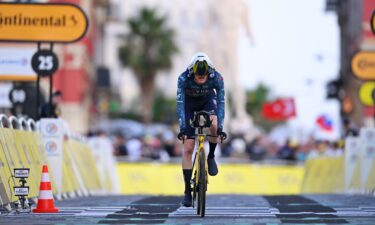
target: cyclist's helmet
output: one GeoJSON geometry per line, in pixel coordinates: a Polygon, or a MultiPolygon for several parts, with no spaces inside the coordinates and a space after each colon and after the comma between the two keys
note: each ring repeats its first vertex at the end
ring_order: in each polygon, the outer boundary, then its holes
{"type": "Polygon", "coordinates": [[[189,69],[191,69],[195,75],[208,75],[210,67],[211,68],[213,68],[213,66],[209,58],[206,54],[202,52],[195,53],[191,60],[189,67],[189,69]]]}

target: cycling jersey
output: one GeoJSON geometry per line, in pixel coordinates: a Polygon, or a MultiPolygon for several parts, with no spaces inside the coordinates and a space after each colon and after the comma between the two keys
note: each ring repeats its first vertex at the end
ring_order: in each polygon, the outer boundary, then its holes
{"type": "Polygon", "coordinates": [[[224,82],[222,76],[214,69],[210,68],[209,74],[207,80],[204,84],[197,84],[194,80],[194,75],[191,69],[188,69],[182,73],[179,77],[178,81],[177,98],[177,112],[179,120],[180,130],[187,130],[187,122],[189,118],[187,118],[187,113],[190,118],[190,112],[186,112],[187,108],[195,111],[206,110],[204,107],[208,104],[208,110],[213,111],[212,103],[216,106],[218,110],[214,109],[214,113],[217,115],[218,121],[218,128],[221,129],[223,128],[223,123],[225,111],[225,99],[224,82]],[[202,107],[199,110],[199,105],[202,107]]]}

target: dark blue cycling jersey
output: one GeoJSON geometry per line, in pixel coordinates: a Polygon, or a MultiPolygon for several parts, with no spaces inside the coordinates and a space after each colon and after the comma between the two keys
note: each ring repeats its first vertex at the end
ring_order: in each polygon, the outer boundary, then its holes
{"type": "Polygon", "coordinates": [[[193,102],[207,102],[209,99],[216,98],[217,108],[218,128],[221,129],[223,128],[223,123],[225,112],[225,99],[224,83],[223,78],[218,72],[213,69],[210,70],[207,80],[204,84],[200,85],[195,82],[193,73],[191,69],[188,69],[180,75],[178,80],[177,99],[177,112],[179,120],[180,129],[185,131],[187,127],[186,116],[186,111],[185,104],[189,104],[193,102]]]}

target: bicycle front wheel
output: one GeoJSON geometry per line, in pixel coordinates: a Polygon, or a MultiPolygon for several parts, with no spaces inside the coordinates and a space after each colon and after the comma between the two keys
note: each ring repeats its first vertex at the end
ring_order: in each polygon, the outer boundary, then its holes
{"type": "Polygon", "coordinates": [[[207,183],[206,164],[206,157],[203,150],[200,152],[199,163],[199,171],[198,196],[198,203],[199,213],[201,217],[204,217],[205,215],[205,207],[206,199],[207,183]]]}

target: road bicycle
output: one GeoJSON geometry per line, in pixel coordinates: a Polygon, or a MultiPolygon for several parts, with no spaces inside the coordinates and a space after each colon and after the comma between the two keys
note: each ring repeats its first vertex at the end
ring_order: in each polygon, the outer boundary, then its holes
{"type": "Polygon", "coordinates": [[[193,168],[193,176],[191,182],[193,193],[193,199],[192,206],[194,209],[194,204],[197,199],[197,214],[204,218],[205,214],[206,196],[208,181],[208,168],[207,164],[206,155],[205,145],[204,145],[206,137],[217,137],[219,136],[204,134],[202,129],[211,127],[212,122],[210,119],[210,114],[205,111],[195,112],[194,120],[190,122],[190,125],[196,129],[198,133],[194,136],[198,141],[198,145],[197,150],[194,157],[193,165],[192,170],[193,168]]]}

